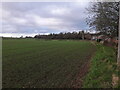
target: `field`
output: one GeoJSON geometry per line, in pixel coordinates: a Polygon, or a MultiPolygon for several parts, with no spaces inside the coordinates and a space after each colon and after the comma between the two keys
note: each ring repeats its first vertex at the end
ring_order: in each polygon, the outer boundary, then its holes
{"type": "Polygon", "coordinates": [[[3,56],[2,54],[3,61],[2,59],[3,68],[2,66],[3,72],[3,78],[2,82],[3,88],[34,88],[32,87],[39,88],[47,88],[66,87],[73,87],[79,83],[79,79],[77,82],[77,80],[82,74],[84,70],[84,66],[86,65],[86,62],[88,62],[95,51],[95,46],[89,42],[85,41],[81,41],[63,40],[44,40],[24,39],[4,39],[3,42],[3,46],[2,50],[3,56]]]}

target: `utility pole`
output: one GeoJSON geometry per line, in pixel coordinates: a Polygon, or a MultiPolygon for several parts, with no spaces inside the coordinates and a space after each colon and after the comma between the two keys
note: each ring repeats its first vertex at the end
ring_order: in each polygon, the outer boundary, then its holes
{"type": "Polygon", "coordinates": [[[119,27],[118,31],[119,29],[118,33],[119,31],[118,38],[118,56],[117,63],[120,67],[120,1],[119,4],[119,27]]]}
{"type": "Polygon", "coordinates": [[[84,31],[82,31],[82,40],[84,40],[84,31]]]}

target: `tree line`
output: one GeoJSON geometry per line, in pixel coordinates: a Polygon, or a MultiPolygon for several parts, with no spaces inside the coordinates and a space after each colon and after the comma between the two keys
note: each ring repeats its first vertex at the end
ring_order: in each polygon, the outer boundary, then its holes
{"type": "Polygon", "coordinates": [[[80,31],[78,32],[70,32],[62,33],[62,32],[58,34],[52,33],[48,35],[35,35],[34,39],[35,38],[42,39],[85,39],[85,37],[84,36],[90,33],[86,33],[85,35],[84,31],[80,31]]]}

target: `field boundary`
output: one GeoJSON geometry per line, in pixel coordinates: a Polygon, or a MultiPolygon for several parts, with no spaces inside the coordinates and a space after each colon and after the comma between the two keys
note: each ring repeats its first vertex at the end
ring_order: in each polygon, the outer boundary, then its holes
{"type": "MultiPolygon", "coordinates": [[[[74,81],[73,88],[82,88],[84,80],[83,79],[87,74],[89,71],[91,63],[92,57],[95,55],[96,51],[97,50],[95,50],[93,54],[94,55],[91,55],[86,58],[87,60],[87,62],[83,65],[81,66],[79,74],[77,75],[78,79],[77,77],[76,81],[74,81]]],[[[91,42],[95,47],[96,48],[96,46],[94,42],[91,42]]]]}
{"type": "Polygon", "coordinates": [[[90,67],[89,71],[87,75],[84,79],[83,86],[83,88],[113,88],[118,86],[113,86],[112,83],[113,83],[112,80],[112,76],[114,72],[117,76],[118,74],[118,73],[116,61],[116,59],[117,61],[115,52],[114,48],[108,47],[98,43],[95,43],[97,48],[97,50],[94,57],[92,58],[90,67]]]}
{"type": "Polygon", "coordinates": [[[73,83],[72,87],[75,88],[81,88],[82,87],[83,79],[82,81],[83,78],[87,73],[90,66],[90,61],[88,60],[85,64],[81,66],[79,74],[77,75],[77,79],[73,82],[71,83],[73,83]]]}

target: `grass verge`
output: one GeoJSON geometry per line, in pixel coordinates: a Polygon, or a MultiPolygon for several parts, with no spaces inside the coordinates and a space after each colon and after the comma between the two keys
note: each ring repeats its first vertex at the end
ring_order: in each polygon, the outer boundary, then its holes
{"type": "Polygon", "coordinates": [[[100,44],[96,44],[97,50],[94,57],[92,59],[90,64],[90,68],[88,73],[87,76],[84,77],[83,89],[84,88],[115,88],[120,86],[118,85],[114,85],[113,87],[113,77],[112,79],[113,74],[117,76],[118,76],[119,70],[118,72],[118,68],[116,62],[117,62],[115,51],[114,49],[106,46],[104,46],[100,44]]]}

